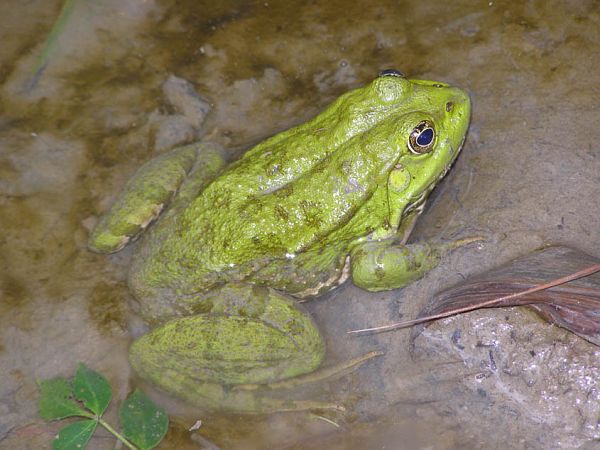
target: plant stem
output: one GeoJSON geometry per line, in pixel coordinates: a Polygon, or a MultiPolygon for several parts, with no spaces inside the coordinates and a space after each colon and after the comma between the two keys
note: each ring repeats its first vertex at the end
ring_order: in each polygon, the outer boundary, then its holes
{"type": "Polygon", "coordinates": [[[78,416],[80,417],[84,417],[89,419],[96,420],[98,419],[97,415],[93,413],[88,413],[87,411],[81,410],[81,411],[78,416]]]}
{"type": "Polygon", "coordinates": [[[136,447],[131,443],[123,436],[119,433],[106,422],[100,418],[97,418],[98,422],[111,433],[118,439],[124,443],[127,447],[133,450],[140,450],[136,447]]]}
{"type": "Polygon", "coordinates": [[[45,42],[35,65],[31,76],[26,85],[26,90],[32,90],[36,85],[47,65],[51,54],[57,44],[59,37],[64,30],[66,24],[74,8],[76,0],[66,0],[63,4],[60,12],[45,42]]]}

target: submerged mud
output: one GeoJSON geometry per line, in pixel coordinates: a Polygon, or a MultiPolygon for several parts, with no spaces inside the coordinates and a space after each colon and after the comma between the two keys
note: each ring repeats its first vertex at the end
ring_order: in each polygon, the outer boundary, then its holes
{"type": "MultiPolygon", "coordinates": [[[[347,414],[283,414],[259,417],[220,415],[195,409],[143,386],[171,414],[172,426],[164,447],[209,448],[210,441],[222,448],[357,448],[387,446],[450,448],[506,446],[509,435],[517,448],[568,448],[593,445],[599,440],[600,352],[592,343],[545,322],[523,308],[478,311],[432,323],[416,341],[413,355],[409,353],[409,330],[351,338],[345,331],[415,317],[436,292],[549,244],[565,244],[599,258],[600,158],[597,98],[600,73],[600,9],[597,2],[414,2],[293,2],[77,1],[34,86],[28,85],[62,2],[29,1],[0,4],[0,61],[0,448],[43,448],[63,424],[45,424],[38,416],[36,379],[72,375],[79,360],[109,377],[118,403],[140,381],[131,374],[126,355],[132,334],[139,330],[125,281],[131,249],[107,257],[90,253],[85,246],[90,229],[137,167],[172,144],[205,137],[227,146],[233,160],[248,146],[314,115],[340,93],[369,81],[382,69],[394,67],[413,77],[445,81],[469,90],[474,105],[471,128],[464,149],[450,173],[435,190],[411,238],[444,241],[484,234],[486,242],[454,251],[430,274],[403,290],[370,294],[347,283],[325,297],[306,304],[326,339],[328,365],[376,349],[386,354],[343,379],[309,388],[305,394],[345,402],[347,414]],[[162,88],[172,74],[189,82],[213,107],[202,127],[177,109],[162,88]],[[197,420],[203,420],[199,430],[188,431],[197,420]]],[[[113,442],[102,434],[88,448],[111,448],[113,442]]],[[[116,422],[114,407],[107,418],[116,422]]]]}

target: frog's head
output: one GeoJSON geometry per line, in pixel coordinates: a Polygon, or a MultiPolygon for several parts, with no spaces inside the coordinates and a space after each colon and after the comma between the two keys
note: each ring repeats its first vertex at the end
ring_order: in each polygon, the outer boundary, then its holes
{"type": "Polygon", "coordinates": [[[390,206],[394,219],[398,219],[397,214],[419,206],[438,182],[447,172],[460,151],[466,135],[470,118],[470,99],[464,91],[439,82],[408,79],[402,74],[394,70],[385,70],[368,87],[370,100],[374,99],[385,112],[379,119],[379,126],[387,127],[398,158],[388,177],[388,186],[390,206]]]}

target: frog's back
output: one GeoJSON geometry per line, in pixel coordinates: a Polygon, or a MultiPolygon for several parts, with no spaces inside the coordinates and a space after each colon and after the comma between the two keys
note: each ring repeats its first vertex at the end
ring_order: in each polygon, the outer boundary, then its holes
{"type": "Polygon", "coordinates": [[[368,233],[381,225],[381,216],[362,214],[360,221],[352,220],[373,195],[377,186],[386,184],[386,177],[398,154],[397,144],[391,143],[389,129],[381,125],[379,115],[390,111],[376,111],[370,102],[355,98],[368,95],[358,89],[340,97],[322,113],[306,123],[283,132],[257,145],[210,184],[178,215],[159,221],[139,252],[133,278],[151,280],[158,285],[178,285],[196,288],[216,282],[242,278],[277,259],[289,258],[323,244],[327,237],[337,232],[339,238],[349,240],[368,233]],[[351,223],[354,229],[345,234],[338,231],[351,223]]]}
{"type": "MultiPolygon", "coordinates": [[[[340,227],[344,227],[365,204],[378,186],[383,185],[393,160],[382,155],[381,148],[386,148],[387,133],[359,134],[339,144],[311,134],[298,138],[296,129],[288,139],[278,138],[274,145],[267,141],[228,170],[191,203],[179,221],[179,232],[186,235],[187,246],[191,247],[195,241],[206,251],[204,263],[212,270],[224,270],[229,266],[264,259],[280,258],[308,250],[340,227]],[[318,147],[320,152],[308,152],[311,146],[318,147]],[[299,172],[296,167],[302,164],[308,166],[299,172]]],[[[376,223],[364,224],[366,230],[375,227],[376,223]]]]}

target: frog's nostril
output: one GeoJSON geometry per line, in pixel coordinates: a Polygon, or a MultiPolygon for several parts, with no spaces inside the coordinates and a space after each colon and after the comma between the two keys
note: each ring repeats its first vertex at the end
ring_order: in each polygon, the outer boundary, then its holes
{"type": "Polygon", "coordinates": [[[447,102],[445,108],[448,113],[452,111],[454,106],[454,103],[452,102],[447,102]]]}

